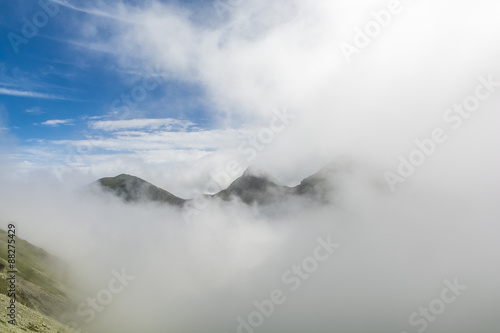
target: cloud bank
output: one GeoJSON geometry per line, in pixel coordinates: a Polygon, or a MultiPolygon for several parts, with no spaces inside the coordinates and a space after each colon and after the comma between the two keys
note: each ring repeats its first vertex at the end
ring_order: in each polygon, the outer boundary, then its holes
{"type": "MultiPolygon", "coordinates": [[[[108,28],[109,34],[93,43],[106,48],[122,66],[158,65],[173,78],[197,84],[206,90],[218,127],[205,132],[161,132],[171,124],[162,120],[97,121],[90,124],[116,136],[94,144],[108,150],[117,149],[117,155],[82,154],[90,163],[62,185],[47,184],[36,171],[24,179],[9,180],[8,172],[2,172],[3,221],[16,220],[21,234],[76,264],[83,288],[92,296],[107,284],[112,270],[126,266],[129,273],[137,277],[92,323],[92,330],[125,332],[196,331],[245,332],[239,318],[248,322],[258,303],[270,298],[273,290],[280,289],[286,298],[262,324],[250,328],[255,331],[428,332],[496,332],[500,326],[496,310],[500,272],[497,265],[499,176],[498,137],[500,89],[465,117],[458,131],[442,115],[475,91],[479,77],[492,76],[494,82],[500,82],[498,34],[500,29],[496,14],[500,5],[493,1],[400,1],[401,10],[381,32],[348,63],[339,45],[356,42],[360,31],[389,5],[382,1],[253,1],[233,3],[225,15],[153,1],[139,8],[117,3],[119,20],[103,21],[103,8],[92,9],[86,23],[108,28]],[[238,202],[214,202],[189,225],[184,223],[181,212],[167,207],[127,205],[111,198],[75,196],[67,190],[106,173],[128,170],[179,195],[202,189],[213,173],[238,154],[238,129],[248,125],[244,142],[257,142],[260,129],[268,127],[276,108],[285,107],[296,117],[271,143],[258,150],[252,163],[286,185],[296,184],[341,153],[353,161],[353,167],[335,179],[336,203],[311,210],[307,201],[273,207],[274,215],[238,202]],[[383,174],[400,168],[398,156],[408,157],[417,147],[414,141],[429,138],[436,127],[441,127],[449,137],[392,193],[383,174]],[[305,278],[299,277],[301,287],[294,291],[282,276],[314,254],[318,237],[329,237],[341,246],[305,278]],[[442,311],[436,307],[447,282],[456,280],[468,288],[442,311]],[[164,166],[179,157],[176,146],[194,149],[185,164],[164,166]],[[144,148],[146,144],[158,149],[130,157],[123,151],[144,148]],[[145,162],[166,157],[155,167],[145,162]],[[428,317],[419,309],[430,308],[428,317]]],[[[63,143],[78,146],[79,141],[63,143]]]]}

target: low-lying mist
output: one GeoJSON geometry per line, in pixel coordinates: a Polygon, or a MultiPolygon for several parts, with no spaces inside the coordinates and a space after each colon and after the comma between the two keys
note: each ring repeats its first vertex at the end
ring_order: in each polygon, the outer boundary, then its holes
{"type": "Polygon", "coordinates": [[[47,249],[71,264],[74,282],[81,290],[74,299],[78,304],[85,303],[87,297],[96,298],[114,276],[112,271],[125,272],[130,278],[120,292],[113,295],[112,301],[93,312],[91,305],[82,306],[81,320],[91,319],[83,330],[93,332],[249,332],[254,331],[409,332],[427,329],[431,332],[494,332],[500,323],[494,310],[498,305],[500,271],[496,265],[499,231],[497,198],[483,189],[486,183],[479,181],[467,191],[453,193],[433,185],[410,185],[392,194],[378,182],[374,170],[365,164],[357,162],[334,176],[331,204],[325,205],[298,198],[267,207],[249,206],[235,200],[226,203],[215,199],[188,223],[182,218],[182,209],[145,203],[127,203],[108,194],[85,193],[42,183],[14,188],[8,185],[1,190],[2,222],[13,221],[18,225],[19,236],[47,249]],[[467,287],[438,315],[430,315],[431,320],[418,313],[409,324],[410,316],[440,297],[447,286],[446,281],[467,287]],[[279,304],[268,305],[273,296],[279,295],[279,304]],[[326,242],[331,248],[315,249],[326,242]],[[255,304],[263,304],[260,311],[255,304]]]}

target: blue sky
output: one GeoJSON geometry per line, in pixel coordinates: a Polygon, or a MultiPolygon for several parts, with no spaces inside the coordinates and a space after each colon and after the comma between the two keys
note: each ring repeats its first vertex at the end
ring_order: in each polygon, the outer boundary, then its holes
{"type": "Polygon", "coordinates": [[[140,1],[21,0],[0,2],[0,168],[10,165],[16,172],[64,167],[93,178],[114,175],[125,172],[160,180],[169,185],[175,182],[204,184],[210,172],[224,166],[229,154],[244,160],[237,147],[247,147],[276,117],[275,108],[295,114],[294,121],[262,148],[252,163],[286,180],[296,181],[316,171],[340,152],[368,157],[387,168],[392,167],[397,156],[412,147],[414,140],[425,135],[439,121],[443,111],[458,101],[474,87],[479,76],[497,75],[498,61],[498,2],[486,0],[478,1],[402,2],[402,9],[348,62],[340,46],[358,41],[360,29],[377,24],[372,13],[386,10],[388,2],[368,0],[212,1],[140,1]],[[213,5],[222,3],[231,10],[221,13],[213,5]]]}
{"type": "MultiPolygon", "coordinates": [[[[9,32],[22,36],[23,18],[29,18],[42,9],[32,1],[20,1],[18,2],[1,2],[3,17],[1,29],[2,54],[0,60],[0,80],[2,96],[1,102],[9,112],[8,127],[16,130],[16,134],[22,139],[37,138],[59,138],[77,132],[82,122],[78,120],[87,117],[108,115],[113,100],[130,90],[147,72],[139,66],[130,68],[120,66],[112,56],[77,45],[84,41],[66,25],[69,17],[78,19],[89,14],[81,13],[66,7],[60,6],[56,15],[48,20],[48,24],[40,28],[37,35],[18,45],[19,52],[15,52],[14,47],[8,37],[9,32]],[[57,130],[44,126],[35,125],[51,119],[73,119],[72,128],[60,126],[57,130]],[[20,91],[26,92],[25,96],[15,96],[20,91]]],[[[141,111],[144,117],[157,117],[160,112],[164,117],[166,109],[170,117],[193,119],[199,122],[207,122],[204,106],[200,103],[185,102],[204,95],[199,87],[176,81],[166,81],[157,89],[148,93],[148,97],[141,103],[141,111]]]]}
{"type": "MultiPolygon", "coordinates": [[[[2,134],[15,139],[23,152],[48,149],[53,151],[64,147],[51,144],[59,140],[85,140],[93,122],[104,121],[143,119],[163,119],[170,118],[192,123],[181,130],[213,128],[210,106],[205,101],[205,91],[199,84],[180,80],[160,71],[153,74],[141,60],[120,63],[113,54],[90,47],[81,27],[92,28],[90,23],[97,15],[72,8],[94,8],[90,2],[71,1],[69,6],[52,3],[46,11],[34,0],[2,1],[0,5],[0,117],[2,134]],[[137,102],[132,98],[126,113],[122,112],[126,102],[122,96],[131,95],[135,87],[137,102]],[[160,79],[150,81],[148,90],[141,89],[144,79],[159,75],[160,79]],[[32,33],[33,26],[37,29],[33,37],[25,32],[32,33]]],[[[112,22],[114,18],[104,18],[99,32],[93,34],[100,40],[105,41],[111,33],[105,29],[107,20],[112,22]]],[[[29,162],[36,162],[41,157],[30,154],[22,155],[29,162]]],[[[193,5],[188,0],[183,6],[193,5]]],[[[135,2],[125,2],[133,6],[135,2]]],[[[110,151],[116,153],[121,149],[110,151]]]]}
{"type": "MultiPolygon", "coordinates": [[[[281,102],[259,95],[268,95],[275,84],[265,76],[272,75],[275,61],[258,68],[274,51],[267,48],[263,52],[252,46],[258,37],[263,37],[274,23],[274,16],[264,17],[266,22],[257,21],[254,28],[248,24],[253,11],[262,16],[262,7],[244,9],[237,4],[225,5],[230,11],[218,11],[213,5],[222,1],[136,1],[22,0],[1,2],[0,9],[0,168],[7,174],[15,174],[21,179],[32,172],[53,177],[87,175],[86,180],[123,173],[130,173],[170,184],[177,182],[197,182],[204,185],[211,169],[224,166],[224,160],[239,147],[248,146],[259,127],[266,126],[276,115],[272,112],[281,102]]],[[[273,14],[283,13],[280,7],[275,7],[273,14]]]]}

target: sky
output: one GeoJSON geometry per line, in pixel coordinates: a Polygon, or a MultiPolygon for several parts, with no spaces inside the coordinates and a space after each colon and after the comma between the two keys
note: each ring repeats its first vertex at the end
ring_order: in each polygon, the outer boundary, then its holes
{"type": "Polygon", "coordinates": [[[39,172],[56,180],[82,179],[86,181],[129,172],[187,196],[190,188],[202,186],[211,170],[223,168],[228,158],[239,154],[237,148],[250,144],[260,154],[243,166],[256,165],[287,184],[295,184],[340,154],[361,155],[386,169],[396,162],[399,154],[408,150],[414,138],[426,135],[440,120],[442,113],[471,89],[479,76],[491,75],[499,48],[493,41],[498,28],[493,16],[499,5],[491,1],[440,3],[431,6],[428,2],[401,1],[396,3],[369,0],[352,3],[341,1],[237,2],[173,1],[78,1],[60,0],[48,2],[22,1],[1,3],[0,118],[4,165],[21,179],[28,174],[39,172]],[[294,121],[262,148],[252,142],[274,117],[276,109],[296,116],[294,121]],[[358,29],[367,29],[377,18],[385,22],[375,37],[359,38],[358,29]]]}
{"type": "Polygon", "coordinates": [[[50,3],[20,0],[0,2],[0,222],[16,221],[22,237],[71,263],[84,294],[76,297],[77,304],[94,295],[109,281],[111,270],[125,267],[137,279],[90,325],[97,332],[194,331],[238,332],[239,318],[247,320],[256,310],[255,303],[267,299],[275,288],[286,292],[287,300],[254,331],[351,332],[498,332],[499,268],[499,212],[500,38],[500,3],[496,0],[366,0],[96,1],[57,0],[50,3]],[[98,178],[126,173],[136,175],[185,199],[206,193],[211,180],[227,185],[249,167],[284,185],[294,186],[332,161],[343,161],[334,173],[331,205],[294,198],[265,208],[212,199],[188,222],[181,209],[150,204],[126,204],[115,197],[83,194],[81,189],[98,178]],[[293,291],[283,277],[294,266],[309,261],[319,241],[329,237],[341,246],[293,291]],[[448,283],[456,280],[468,287],[434,319],[424,319],[418,309],[438,304],[448,283]]]}
{"type": "MultiPolygon", "coordinates": [[[[134,157],[138,153],[156,151],[160,162],[167,165],[196,159],[219,146],[218,138],[206,140],[190,134],[220,129],[212,115],[212,107],[203,88],[198,84],[181,80],[166,73],[157,64],[147,65],[144,60],[131,53],[126,62],[117,61],[120,50],[111,50],[105,46],[106,40],[112,37],[113,31],[106,31],[106,27],[120,20],[115,14],[103,16],[90,2],[52,3],[45,9],[35,1],[8,2],[1,3],[0,107],[1,132],[9,147],[9,162],[20,164],[27,169],[50,168],[57,162],[66,165],[65,157],[74,150],[73,142],[83,142],[99,135],[100,141],[116,139],[119,131],[128,131],[127,137],[135,131],[148,137],[158,133],[171,132],[173,137],[149,141],[145,138],[144,145],[137,149],[127,147],[127,141],[118,139],[112,147],[89,144],[90,148],[80,155],[99,157],[120,154],[134,157]],[[110,125],[98,134],[94,131],[105,121],[130,121],[117,129],[110,125]],[[97,19],[104,27],[98,27],[93,24],[97,19]],[[33,26],[34,20],[40,27],[33,26]],[[164,143],[165,148],[159,148],[164,143]]],[[[100,173],[112,175],[120,170],[105,170],[100,173]]],[[[232,133],[225,133],[223,128],[221,137],[231,137],[232,133]]],[[[78,168],[88,166],[90,162],[79,163],[78,168]]],[[[195,6],[187,1],[181,5],[195,6]]],[[[131,6],[138,6],[133,2],[126,2],[131,6]]],[[[111,5],[107,10],[113,12],[111,5]]]]}

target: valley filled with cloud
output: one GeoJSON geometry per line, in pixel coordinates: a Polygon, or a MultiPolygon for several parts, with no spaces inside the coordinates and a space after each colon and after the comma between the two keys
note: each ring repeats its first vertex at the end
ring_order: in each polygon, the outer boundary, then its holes
{"type": "Polygon", "coordinates": [[[342,0],[244,1],[43,1],[39,3],[3,4],[2,47],[6,50],[0,57],[0,228],[14,222],[19,236],[69,264],[67,297],[76,305],[67,314],[83,332],[455,332],[498,332],[500,223],[499,199],[500,47],[499,4],[491,0],[465,1],[346,1],[342,0]],[[25,36],[32,23],[38,33],[25,36]]]}

